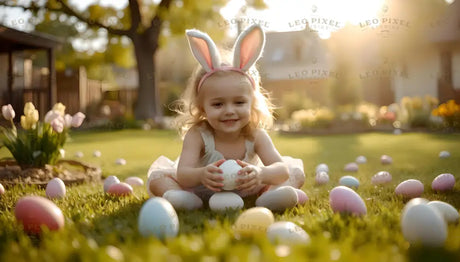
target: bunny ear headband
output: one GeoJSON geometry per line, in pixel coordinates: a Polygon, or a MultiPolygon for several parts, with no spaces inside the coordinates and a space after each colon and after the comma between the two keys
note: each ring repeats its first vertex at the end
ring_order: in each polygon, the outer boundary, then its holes
{"type": "Polygon", "coordinates": [[[259,58],[263,49],[265,41],[265,35],[262,29],[259,25],[256,24],[249,27],[241,33],[235,43],[233,53],[234,53],[233,66],[221,66],[220,55],[215,44],[207,34],[194,29],[185,31],[189,42],[190,47],[194,56],[206,72],[206,73],[201,79],[197,87],[197,92],[199,91],[204,81],[214,73],[220,71],[232,71],[240,73],[246,76],[251,81],[253,88],[255,85],[254,79],[248,74],[246,72],[259,58]]]}

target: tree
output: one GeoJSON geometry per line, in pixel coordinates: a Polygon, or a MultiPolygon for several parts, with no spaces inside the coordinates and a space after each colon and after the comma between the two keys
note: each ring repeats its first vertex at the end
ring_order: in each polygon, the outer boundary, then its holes
{"type": "MultiPolygon", "coordinates": [[[[137,63],[139,85],[138,92],[138,98],[135,110],[135,119],[152,119],[159,121],[162,115],[159,99],[158,91],[155,84],[155,62],[154,57],[161,43],[165,41],[165,37],[172,34],[183,34],[186,28],[195,27],[205,30],[217,28],[217,22],[222,20],[218,10],[225,5],[226,0],[203,0],[199,1],[187,0],[180,1],[162,0],[156,5],[153,0],[144,1],[136,0],[128,0],[128,6],[123,10],[102,7],[96,4],[89,6],[86,11],[78,11],[65,0],[34,0],[28,5],[19,5],[13,0],[0,0],[0,6],[19,7],[31,11],[36,15],[40,12],[52,12],[60,14],[65,14],[85,23],[91,28],[104,29],[112,36],[126,37],[131,40],[134,50],[135,59],[137,63]]],[[[251,1],[255,7],[265,7],[262,0],[251,1]]],[[[223,37],[224,31],[221,27],[217,32],[223,37]]]]}

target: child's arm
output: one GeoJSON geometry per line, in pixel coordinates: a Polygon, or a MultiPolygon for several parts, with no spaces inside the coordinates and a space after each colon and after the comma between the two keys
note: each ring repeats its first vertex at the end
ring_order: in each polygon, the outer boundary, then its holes
{"type": "Polygon", "coordinates": [[[201,151],[204,146],[199,130],[192,128],[187,133],[184,139],[183,146],[177,170],[177,178],[180,185],[184,188],[189,188],[197,186],[201,184],[214,191],[220,191],[223,186],[222,182],[223,178],[215,174],[216,172],[221,173],[222,171],[218,166],[224,162],[224,159],[221,160],[204,167],[199,167],[199,162],[201,154],[201,151]]]}
{"type": "Polygon", "coordinates": [[[255,151],[258,155],[264,165],[263,167],[258,167],[239,161],[239,162],[244,168],[240,171],[243,178],[239,178],[240,182],[239,190],[249,190],[255,187],[259,184],[277,185],[282,183],[289,178],[289,173],[288,168],[285,163],[282,162],[281,156],[274,146],[272,141],[268,134],[262,130],[258,130],[255,139],[255,151]]]}

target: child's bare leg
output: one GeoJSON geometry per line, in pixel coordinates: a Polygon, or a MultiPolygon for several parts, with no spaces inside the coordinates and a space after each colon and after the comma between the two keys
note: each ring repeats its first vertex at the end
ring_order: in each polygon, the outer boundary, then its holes
{"type": "Polygon", "coordinates": [[[198,196],[193,193],[183,190],[176,180],[174,180],[172,176],[171,171],[165,170],[156,170],[158,171],[153,171],[150,175],[148,187],[150,192],[154,195],[163,197],[171,203],[175,209],[182,209],[191,210],[199,208],[203,205],[202,201],[198,196]]]}

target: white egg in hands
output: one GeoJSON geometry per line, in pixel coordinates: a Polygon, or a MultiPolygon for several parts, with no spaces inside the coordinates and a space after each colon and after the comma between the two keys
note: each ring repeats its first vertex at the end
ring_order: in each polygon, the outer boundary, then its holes
{"type": "Polygon", "coordinates": [[[140,178],[135,176],[131,176],[131,177],[126,178],[124,182],[132,186],[143,186],[144,184],[143,180],[140,178]]]}
{"type": "Polygon", "coordinates": [[[145,237],[154,236],[160,239],[163,239],[177,236],[179,229],[179,222],[177,214],[173,207],[166,199],[158,197],[153,197],[146,201],[143,205],[140,211],[138,221],[138,229],[141,235],[145,237]]]}
{"type": "Polygon", "coordinates": [[[232,192],[217,192],[212,195],[209,200],[209,205],[210,209],[216,212],[222,212],[227,210],[228,209],[238,210],[243,208],[244,206],[244,202],[242,198],[237,194],[232,192]]]}
{"type": "Polygon", "coordinates": [[[410,198],[420,197],[424,191],[424,186],[419,180],[413,179],[409,179],[407,180],[402,182],[395,188],[395,192],[397,195],[401,195],[405,197],[410,198]]]}
{"type": "Polygon", "coordinates": [[[441,151],[439,154],[439,158],[449,158],[450,156],[450,152],[446,151],[441,151]]]}
{"type": "Polygon", "coordinates": [[[432,189],[435,191],[449,191],[453,189],[455,184],[455,178],[452,174],[448,173],[438,175],[433,181],[432,184],[432,189]]]}
{"type": "Polygon", "coordinates": [[[363,164],[367,162],[367,158],[364,156],[358,156],[355,161],[357,164],[363,164]]]}
{"type": "Polygon", "coordinates": [[[318,173],[316,173],[315,180],[317,185],[321,185],[325,184],[329,182],[329,176],[327,172],[321,171],[318,173]]]}
{"type": "Polygon", "coordinates": [[[51,199],[54,198],[62,198],[65,196],[66,192],[66,188],[64,182],[59,178],[52,178],[48,183],[46,187],[46,196],[51,199]]]}
{"type": "Polygon", "coordinates": [[[222,173],[216,173],[221,176],[222,176],[224,180],[222,182],[224,186],[221,188],[224,190],[231,190],[235,189],[237,185],[236,180],[238,176],[238,171],[242,169],[242,167],[234,160],[227,160],[218,167],[222,170],[222,173]]]}
{"type": "Polygon", "coordinates": [[[114,184],[120,183],[120,180],[115,176],[111,176],[107,177],[104,181],[104,184],[103,189],[104,187],[104,192],[107,192],[110,187],[114,184]]]}
{"type": "Polygon", "coordinates": [[[392,181],[392,177],[390,173],[386,171],[380,171],[371,178],[371,183],[374,185],[380,185],[389,183],[392,181]]]}
{"type": "Polygon", "coordinates": [[[345,186],[338,186],[331,190],[330,195],[330,203],[331,207],[334,212],[345,213],[349,213],[360,216],[360,215],[364,215],[368,212],[365,204],[361,197],[352,189],[345,186]]]}
{"type": "Polygon", "coordinates": [[[447,236],[447,224],[439,211],[434,207],[424,204],[417,205],[413,205],[407,209],[401,219],[401,227],[404,238],[411,244],[420,244],[432,247],[440,247],[445,243],[447,236]]]}
{"type": "Polygon", "coordinates": [[[329,173],[329,169],[327,164],[323,163],[322,163],[318,165],[317,165],[316,169],[316,173],[324,172],[329,173]]]}
{"type": "Polygon", "coordinates": [[[458,221],[459,219],[459,214],[457,210],[451,205],[445,202],[439,201],[431,201],[426,204],[437,209],[443,216],[447,223],[454,223],[458,221]]]}
{"type": "Polygon", "coordinates": [[[291,222],[283,221],[279,221],[281,222],[276,222],[270,225],[267,229],[267,236],[269,240],[273,243],[280,244],[294,245],[305,244],[310,244],[310,237],[307,232],[297,225],[291,222]]]}

